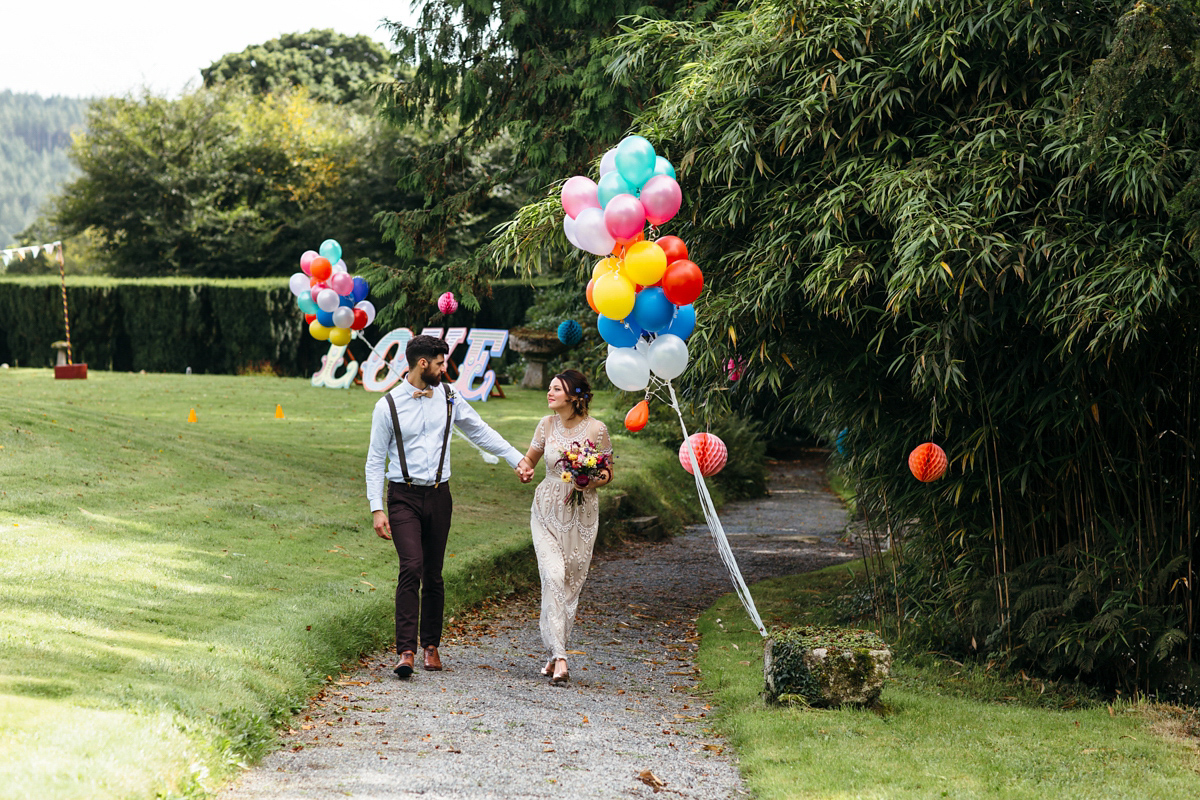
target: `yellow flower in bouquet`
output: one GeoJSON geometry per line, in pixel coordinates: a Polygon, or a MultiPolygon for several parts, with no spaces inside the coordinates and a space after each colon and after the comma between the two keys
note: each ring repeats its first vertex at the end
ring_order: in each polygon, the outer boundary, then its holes
{"type": "Polygon", "coordinates": [[[560,476],[561,481],[565,483],[571,482],[574,479],[569,471],[563,471],[560,476]]]}

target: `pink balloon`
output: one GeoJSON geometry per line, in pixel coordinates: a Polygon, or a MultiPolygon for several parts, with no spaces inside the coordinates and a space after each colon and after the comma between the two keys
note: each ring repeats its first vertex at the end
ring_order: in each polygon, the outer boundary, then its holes
{"type": "Polygon", "coordinates": [[[319,255],[316,251],[308,250],[302,254],[300,261],[301,270],[307,275],[311,275],[311,268],[310,266],[313,259],[319,255]]]}
{"type": "Polygon", "coordinates": [[[619,242],[624,244],[632,240],[636,235],[642,231],[646,221],[646,213],[642,204],[635,196],[628,194],[620,194],[610,200],[604,210],[604,222],[609,233],[619,242]]]}
{"type": "Polygon", "coordinates": [[[329,280],[329,286],[340,295],[349,295],[353,293],[354,286],[353,279],[348,273],[334,273],[329,280]]]}
{"type": "Polygon", "coordinates": [[[582,210],[589,207],[600,208],[600,204],[597,198],[597,184],[589,178],[577,175],[569,179],[563,186],[561,200],[564,211],[570,218],[575,219],[582,210]]]}
{"type": "Polygon", "coordinates": [[[648,180],[643,186],[640,193],[640,200],[645,210],[646,219],[653,225],[660,225],[668,221],[675,216],[681,206],[682,198],[681,190],[676,180],[666,175],[656,175],[648,180]]]}

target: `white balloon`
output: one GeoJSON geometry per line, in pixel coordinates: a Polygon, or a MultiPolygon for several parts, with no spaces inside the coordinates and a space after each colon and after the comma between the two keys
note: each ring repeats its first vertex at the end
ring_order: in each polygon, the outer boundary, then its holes
{"type": "Polygon", "coordinates": [[[310,278],[302,272],[297,272],[292,275],[289,280],[289,288],[293,295],[298,297],[303,292],[310,288],[310,278]]]}
{"type": "Polygon", "coordinates": [[[329,288],[320,290],[316,298],[317,305],[320,309],[327,312],[331,312],[338,308],[340,304],[340,298],[336,291],[329,288]]]}
{"type": "Polygon", "coordinates": [[[353,308],[363,310],[367,315],[367,325],[373,324],[376,314],[376,310],[373,304],[367,300],[363,300],[356,304],[353,308]]]}
{"type": "Polygon", "coordinates": [[[582,249],[580,246],[575,234],[576,228],[576,220],[568,216],[564,216],[563,225],[564,233],[571,244],[578,248],[582,249]]]}
{"type": "Polygon", "coordinates": [[[618,348],[606,358],[606,373],[609,379],[616,387],[625,391],[639,391],[645,389],[649,382],[649,366],[646,356],[632,348],[618,348]]]}
{"type": "Polygon", "coordinates": [[[616,169],[616,164],[615,160],[617,148],[615,147],[607,151],[602,158],[599,171],[601,176],[616,169]]]}
{"type": "Polygon", "coordinates": [[[665,380],[671,380],[681,375],[688,365],[689,359],[688,349],[685,341],[674,334],[660,334],[651,344],[647,357],[650,368],[656,376],[665,380]]]}
{"type": "Polygon", "coordinates": [[[332,264],[332,273],[348,273],[348,268],[343,259],[339,259],[336,264],[332,264]]]}
{"type": "Polygon", "coordinates": [[[339,306],[332,314],[335,327],[344,328],[350,328],[354,320],[354,309],[346,306],[339,306]]]}
{"type": "Polygon", "coordinates": [[[616,244],[616,240],[608,230],[604,220],[604,210],[597,208],[586,208],[579,213],[575,220],[575,235],[580,248],[595,255],[607,255],[611,253],[616,244]]]}

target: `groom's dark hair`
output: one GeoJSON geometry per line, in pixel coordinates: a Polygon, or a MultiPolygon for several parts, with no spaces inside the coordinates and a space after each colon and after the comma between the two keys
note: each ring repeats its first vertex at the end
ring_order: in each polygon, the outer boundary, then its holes
{"type": "Polygon", "coordinates": [[[423,358],[432,361],[439,355],[448,355],[449,347],[445,340],[435,337],[422,334],[413,337],[406,346],[406,359],[410,368],[414,368],[419,360],[423,358]]]}

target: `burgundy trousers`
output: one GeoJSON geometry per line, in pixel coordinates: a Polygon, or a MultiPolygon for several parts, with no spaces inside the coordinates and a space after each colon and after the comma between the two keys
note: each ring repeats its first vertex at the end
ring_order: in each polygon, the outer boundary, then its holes
{"type": "Polygon", "coordinates": [[[393,543],[398,554],[399,568],[395,602],[396,653],[418,650],[418,643],[423,646],[440,646],[444,602],[443,565],[453,506],[452,495],[447,481],[435,487],[412,486],[396,482],[388,482],[387,503],[393,543]]]}

